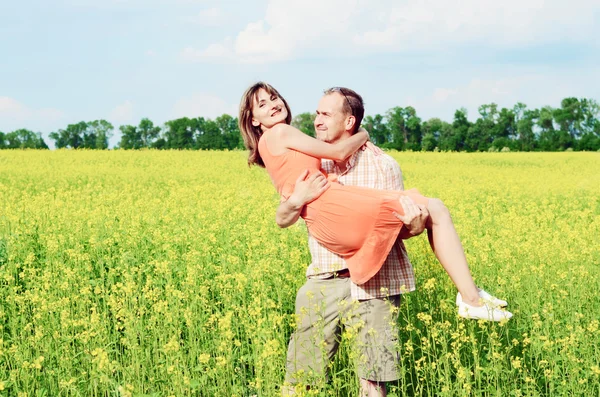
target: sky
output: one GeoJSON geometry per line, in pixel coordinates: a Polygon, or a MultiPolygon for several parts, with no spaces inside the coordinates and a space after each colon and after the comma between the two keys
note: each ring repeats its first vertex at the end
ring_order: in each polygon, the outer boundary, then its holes
{"type": "Polygon", "coordinates": [[[435,116],[450,122],[456,109],[465,107],[471,120],[476,120],[479,105],[494,102],[505,108],[522,101],[530,108],[560,105],[561,99],[571,96],[600,99],[600,0],[495,0],[256,0],[252,1],[210,0],[57,0],[8,2],[0,1],[0,131],[7,132],[24,127],[41,133],[52,148],[48,134],[76,122],[106,119],[116,127],[111,146],[120,142],[119,125],[136,124],[145,116],[160,126],[166,121],[184,116],[214,118],[225,113],[235,116],[243,90],[258,80],[272,84],[288,101],[294,114],[314,111],[324,89],[333,86],[351,87],[363,96],[367,115],[382,114],[394,106],[413,106],[424,121],[435,116]]]}

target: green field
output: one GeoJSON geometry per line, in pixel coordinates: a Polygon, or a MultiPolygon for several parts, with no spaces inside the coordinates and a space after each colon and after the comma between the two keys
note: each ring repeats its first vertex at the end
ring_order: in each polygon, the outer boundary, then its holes
{"type": "MultiPolygon", "coordinates": [[[[304,224],[280,231],[274,220],[278,198],[264,169],[246,167],[245,152],[131,151],[1,151],[0,156],[0,396],[277,396],[283,381],[287,343],[293,328],[295,295],[309,261],[304,224]]],[[[417,187],[426,195],[441,198],[450,209],[478,285],[507,300],[515,318],[504,324],[479,322],[456,317],[455,288],[431,252],[424,235],[408,241],[407,248],[416,270],[418,290],[405,296],[400,315],[401,381],[390,385],[389,395],[459,396],[600,396],[600,154],[596,153],[392,153],[403,169],[406,188],[417,187]]],[[[311,390],[309,395],[350,396],[358,393],[349,344],[344,345],[331,368],[331,382],[311,390]]]]}

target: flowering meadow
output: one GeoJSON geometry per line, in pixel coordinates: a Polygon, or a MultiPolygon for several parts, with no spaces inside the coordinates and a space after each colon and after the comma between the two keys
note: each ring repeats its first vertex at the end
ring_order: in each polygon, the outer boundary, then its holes
{"type": "MultiPolygon", "coordinates": [[[[279,200],[264,169],[246,167],[246,152],[136,151],[57,151],[0,151],[0,396],[278,396],[283,382],[287,344],[295,323],[294,300],[310,261],[303,222],[282,231],[273,220],[279,200]]],[[[417,187],[426,195],[441,198],[450,209],[478,285],[506,300],[514,317],[505,324],[459,319],[454,303],[456,289],[430,251],[425,235],[408,240],[407,248],[416,270],[418,290],[404,296],[400,309],[398,349],[401,357],[401,381],[388,385],[389,396],[600,396],[600,153],[391,153],[403,169],[406,188],[417,187]]],[[[349,330],[335,361],[331,364],[329,381],[300,394],[323,396],[357,396],[358,390],[349,330]]]]}

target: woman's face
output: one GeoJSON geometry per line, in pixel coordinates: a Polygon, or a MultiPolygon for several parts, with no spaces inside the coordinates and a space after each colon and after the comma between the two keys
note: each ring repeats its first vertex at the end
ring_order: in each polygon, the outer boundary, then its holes
{"type": "Polygon", "coordinates": [[[256,127],[261,126],[262,130],[270,128],[275,125],[285,121],[288,115],[287,109],[282,99],[278,96],[274,94],[270,94],[265,90],[261,88],[255,96],[252,108],[252,124],[256,127]]]}

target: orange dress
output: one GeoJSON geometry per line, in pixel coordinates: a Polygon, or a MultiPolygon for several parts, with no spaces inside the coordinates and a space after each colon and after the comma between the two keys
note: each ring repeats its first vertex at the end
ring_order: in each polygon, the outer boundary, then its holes
{"type": "MultiPolygon", "coordinates": [[[[346,261],[352,281],[358,284],[363,284],[376,274],[381,268],[397,238],[403,224],[392,213],[405,214],[398,198],[404,195],[411,197],[415,203],[427,205],[428,200],[415,189],[404,191],[389,191],[353,186],[347,186],[333,181],[330,187],[317,199],[305,206],[301,213],[312,236],[327,249],[343,257],[346,261]]],[[[294,150],[289,150],[277,157],[268,150],[264,134],[259,141],[258,150],[275,187],[280,195],[286,200],[292,194],[296,179],[307,168],[310,173],[319,172],[327,176],[321,168],[321,160],[294,150]]]]}

